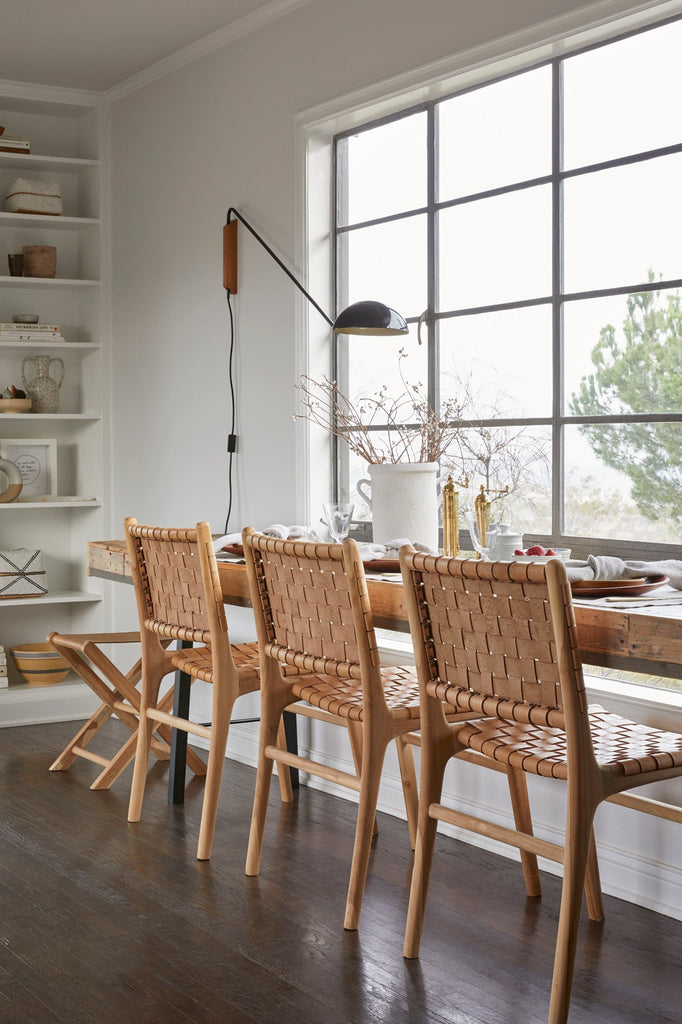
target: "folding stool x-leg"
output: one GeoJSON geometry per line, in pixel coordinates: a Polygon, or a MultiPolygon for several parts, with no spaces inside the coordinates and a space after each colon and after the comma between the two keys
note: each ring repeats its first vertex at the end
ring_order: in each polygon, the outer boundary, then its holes
{"type": "MultiPolygon", "coordinates": [[[[101,704],[64,749],[50,767],[50,771],[63,771],[68,769],[77,756],[102,766],[103,770],[91,785],[92,790],[108,789],[135,756],[137,737],[140,696],[137,685],[141,677],[141,659],[137,661],[125,675],[99,647],[105,644],[140,644],[139,632],[132,632],[65,635],[53,632],[47,638],[100,700],[101,704]],[[88,749],[91,741],[114,713],[129,728],[131,735],[111,759],[88,749]]],[[[159,760],[168,760],[170,752],[171,729],[160,722],[156,727],[151,749],[159,760]]],[[[196,775],[206,775],[206,764],[190,747],[187,752],[187,764],[196,775]]],[[[172,707],[173,693],[172,687],[159,702],[159,710],[167,711],[172,707]]]]}

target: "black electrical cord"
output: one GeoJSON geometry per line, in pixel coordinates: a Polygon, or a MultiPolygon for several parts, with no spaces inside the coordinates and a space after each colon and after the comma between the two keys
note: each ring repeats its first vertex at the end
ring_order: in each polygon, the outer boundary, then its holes
{"type": "Polygon", "coordinates": [[[233,496],[232,473],[233,456],[236,450],[236,405],[233,374],[233,358],[235,337],[233,313],[229,288],[226,292],[226,297],[230,323],[230,341],[228,365],[228,376],[231,405],[231,423],[227,446],[229,456],[228,469],[228,506],[224,529],[224,533],[228,534],[228,526],[232,510],[233,496]]]}

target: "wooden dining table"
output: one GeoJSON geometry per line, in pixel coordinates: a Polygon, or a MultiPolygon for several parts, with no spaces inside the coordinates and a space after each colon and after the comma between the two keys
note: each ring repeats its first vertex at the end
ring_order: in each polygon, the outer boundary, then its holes
{"type": "MultiPolygon", "coordinates": [[[[585,664],[671,678],[682,678],[682,604],[658,604],[652,607],[610,607],[601,600],[574,599],[575,618],[582,659],[585,664]]],[[[409,632],[405,597],[399,575],[367,574],[367,584],[375,627],[400,633],[409,632]]],[[[91,541],[88,546],[88,572],[90,576],[121,582],[133,583],[125,540],[91,541]]],[[[227,605],[250,607],[251,603],[245,564],[232,560],[219,560],[218,567],[224,601],[227,605]]],[[[172,757],[169,797],[173,802],[181,802],[184,789],[184,764],[178,770],[177,759],[172,757]]]]}

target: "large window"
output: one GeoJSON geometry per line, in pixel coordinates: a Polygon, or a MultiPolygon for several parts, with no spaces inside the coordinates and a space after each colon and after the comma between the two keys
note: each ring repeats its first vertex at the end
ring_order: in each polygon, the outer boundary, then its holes
{"type": "MultiPolygon", "coordinates": [[[[337,306],[375,296],[396,307],[410,322],[410,337],[395,339],[339,338],[336,342],[334,377],[353,399],[420,383],[435,410],[452,398],[463,407],[460,439],[449,454],[454,471],[471,479],[460,500],[470,505],[482,483],[492,495],[510,488],[494,507],[527,537],[552,539],[581,553],[599,551],[654,558],[679,551],[682,516],[682,82],[682,21],[674,20],[467,89],[335,136],[337,306]]],[[[367,467],[338,445],[337,487],[352,494],[367,467]]],[[[375,417],[371,429],[379,432],[387,426],[375,417]]]]}

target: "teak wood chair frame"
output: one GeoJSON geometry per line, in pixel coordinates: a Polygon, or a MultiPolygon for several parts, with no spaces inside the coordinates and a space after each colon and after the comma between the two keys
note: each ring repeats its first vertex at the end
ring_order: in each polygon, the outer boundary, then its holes
{"type": "Polygon", "coordinates": [[[623,791],[682,775],[682,735],[664,732],[634,723],[587,704],[570,589],[564,564],[557,558],[546,563],[488,562],[423,555],[406,545],[400,557],[420,687],[422,730],[422,752],[418,834],[403,955],[418,957],[438,820],[477,832],[563,864],[563,883],[548,1024],[567,1022],[586,867],[594,855],[593,819],[600,802],[607,800],[680,822],[682,809],[623,791]],[[506,767],[566,782],[566,826],[564,847],[456,811],[440,803],[445,765],[468,749],[494,759],[506,767]],[[446,722],[445,709],[478,712],[485,717],[458,726],[446,722]]]}
{"type": "MultiPolygon", "coordinates": [[[[78,756],[103,768],[90,787],[93,791],[108,789],[120,775],[135,756],[140,705],[140,694],[137,687],[141,677],[142,662],[140,657],[124,674],[103,651],[102,647],[112,645],[140,645],[140,632],[124,632],[77,634],[62,634],[53,631],[46,638],[64,658],[76,674],[86,683],[101,702],[95,711],[50,766],[50,771],[66,771],[78,756]],[[106,757],[90,748],[90,743],[112,716],[117,717],[130,731],[130,735],[113,757],[106,757]]],[[[169,759],[171,732],[169,726],[157,723],[150,748],[158,759],[164,761],[169,759]]],[[[206,770],[205,762],[193,751],[188,751],[187,764],[196,775],[204,775],[206,770]]],[[[164,711],[173,706],[173,688],[160,701],[159,707],[164,711]]]]}
{"type": "MultiPolygon", "coordinates": [[[[230,644],[220,582],[209,523],[201,522],[191,529],[171,529],[140,525],[132,517],[125,520],[125,530],[138,609],[142,650],[142,678],[140,720],[128,816],[130,822],[140,821],[152,734],[158,723],[204,738],[210,744],[197,855],[198,860],[210,859],[232,709],[237,697],[259,690],[260,682],[257,644],[230,644]],[[186,673],[193,684],[198,678],[212,685],[212,708],[210,724],[197,723],[173,713],[159,703],[159,689],[165,675],[178,671],[186,673]],[[167,641],[178,640],[187,645],[177,650],[167,648],[167,641]]],[[[280,786],[283,800],[294,800],[289,772],[280,773],[280,786]]]]}
{"type": "MultiPolygon", "coordinates": [[[[258,875],[263,842],[272,763],[288,764],[351,789],[360,795],[344,927],[353,931],[358,926],[372,840],[379,787],[386,748],[395,739],[411,844],[416,841],[417,789],[412,747],[419,742],[420,717],[416,674],[412,667],[381,667],[363,566],[356,541],[345,540],[344,545],[274,540],[247,528],[242,534],[261,658],[261,725],[257,780],[246,867],[247,875],[258,875]],[[275,740],[284,709],[305,713],[309,715],[348,726],[356,771],[354,775],[288,752],[275,740]]],[[[529,808],[524,776],[507,771],[514,814],[518,827],[530,830],[529,808]]],[[[540,891],[536,855],[523,853],[523,865],[528,893],[540,891]]],[[[450,708],[449,719],[461,721],[472,716],[450,708]]]]}

